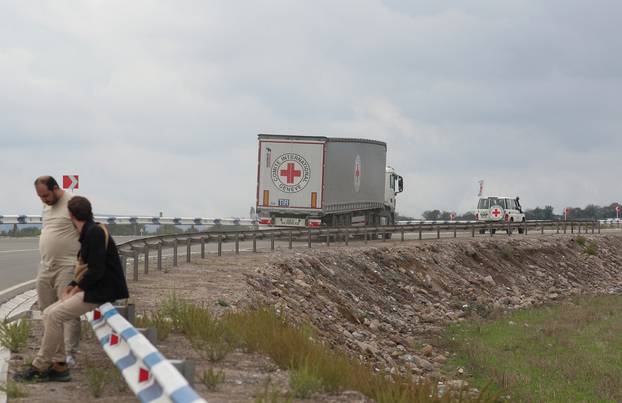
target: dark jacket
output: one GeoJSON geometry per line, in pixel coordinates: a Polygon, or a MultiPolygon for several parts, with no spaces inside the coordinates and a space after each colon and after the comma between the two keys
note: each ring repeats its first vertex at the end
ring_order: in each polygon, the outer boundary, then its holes
{"type": "Polygon", "coordinates": [[[72,281],[71,285],[78,285],[84,292],[84,302],[95,303],[103,303],[128,298],[129,294],[126,281],[115,242],[110,235],[108,242],[108,247],[105,246],[105,234],[103,229],[92,220],[88,220],[83,227],[79,239],[81,246],[78,255],[88,267],[87,271],[79,282],[72,281]]]}

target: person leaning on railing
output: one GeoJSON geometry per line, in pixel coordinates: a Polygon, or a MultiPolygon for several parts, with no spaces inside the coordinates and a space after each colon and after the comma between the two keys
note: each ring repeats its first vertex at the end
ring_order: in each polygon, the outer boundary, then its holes
{"type": "Polygon", "coordinates": [[[79,317],[104,303],[127,298],[129,294],[116,245],[105,226],[94,221],[90,202],[85,197],[75,196],[68,202],[68,208],[71,219],[79,234],[80,247],[74,280],[66,286],[61,300],[44,309],[42,316],[44,331],[40,349],[30,367],[14,375],[14,380],[25,382],[71,381],[70,371],[65,360],[65,348],[63,338],[63,323],[79,317]]]}

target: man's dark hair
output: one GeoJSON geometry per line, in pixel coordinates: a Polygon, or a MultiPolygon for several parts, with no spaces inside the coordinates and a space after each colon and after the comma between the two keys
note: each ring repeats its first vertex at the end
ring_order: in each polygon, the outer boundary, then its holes
{"type": "Polygon", "coordinates": [[[80,221],[88,221],[93,219],[93,216],[91,204],[87,198],[80,196],[73,196],[68,203],[68,209],[75,218],[80,221]]]}
{"type": "Polygon", "coordinates": [[[48,190],[53,191],[55,187],[59,187],[59,186],[56,180],[51,176],[41,176],[36,179],[34,183],[35,186],[41,184],[45,185],[48,190]]]}

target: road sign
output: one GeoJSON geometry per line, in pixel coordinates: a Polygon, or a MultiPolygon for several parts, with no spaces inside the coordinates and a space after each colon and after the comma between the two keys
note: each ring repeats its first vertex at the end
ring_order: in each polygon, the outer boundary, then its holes
{"type": "Polygon", "coordinates": [[[456,219],[456,214],[455,212],[451,212],[450,215],[450,220],[453,221],[456,219]]]}
{"type": "Polygon", "coordinates": [[[79,176],[77,175],[63,175],[63,189],[67,189],[71,191],[75,189],[79,189],[79,176]]]}
{"type": "Polygon", "coordinates": [[[616,209],[615,207],[616,213],[616,219],[619,219],[619,214],[621,210],[621,209],[620,205],[616,205],[616,209]]]}
{"type": "Polygon", "coordinates": [[[570,207],[566,207],[564,210],[564,220],[568,220],[567,219],[571,209],[570,207]]]}

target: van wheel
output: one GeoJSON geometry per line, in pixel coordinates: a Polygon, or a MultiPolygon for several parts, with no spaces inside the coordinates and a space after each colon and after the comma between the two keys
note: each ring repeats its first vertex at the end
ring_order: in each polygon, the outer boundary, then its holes
{"type": "MultiPolygon", "coordinates": [[[[518,228],[518,232],[519,234],[523,234],[524,232],[524,228],[522,226],[520,227],[518,228]]],[[[522,225],[526,222],[525,221],[524,218],[521,222],[521,226],[522,225]]]]}
{"type": "Polygon", "coordinates": [[[496,229],[491,229],[491,234],[495,235],[494,234],[496,233],[496,229]]]}
{"type": "Polygon", "coordinates": [[[485,234],[486,233],[486,229],[479,229],[479,233],[481,234],[485,234]]]}

